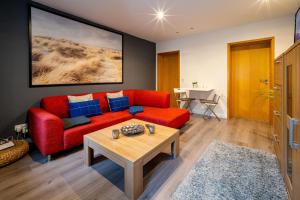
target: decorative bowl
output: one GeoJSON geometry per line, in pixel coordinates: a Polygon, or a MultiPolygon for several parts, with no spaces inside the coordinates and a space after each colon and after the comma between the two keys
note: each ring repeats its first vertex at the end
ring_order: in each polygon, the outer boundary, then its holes
{"type": "Polygon", "coordinates": [[[145,133],[144,132],[145,129],[143,125],[129,124],[131,125],[128,125],[121,127],[121,131],[123,135],[124,134],[126,136],[136,135],[141,133],[145,133]]]}

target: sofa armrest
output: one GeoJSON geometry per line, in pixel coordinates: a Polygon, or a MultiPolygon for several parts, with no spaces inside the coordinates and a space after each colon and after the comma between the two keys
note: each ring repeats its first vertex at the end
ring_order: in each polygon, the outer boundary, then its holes
{"type": "Polygon", "coordinates": [[[170,106],[170,93],[166,92],[155,91],[149,90],[136,90],[134,94],[134,103],[135,105],[146,106],[162,108],[169,108],[170,106]]]}
{"type": "Polygon", "coordinates": [[[63,150],[63,139],[64,127],[62,119],[40,108],[31,108],[28,112],[29,132],[34,142],[40,151],[44,156],[53,154],[62,150],[63,150]]]}

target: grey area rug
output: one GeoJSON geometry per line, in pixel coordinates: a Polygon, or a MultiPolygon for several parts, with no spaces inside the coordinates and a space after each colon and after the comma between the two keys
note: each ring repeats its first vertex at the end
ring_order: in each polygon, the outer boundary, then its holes
{"type": "Polygon", "coordinates": [[[275,155],[270,154],[265,152],[249,148],[218,142],[216,141],[210,144],[203,156],[194,167],[172,195],[171,196],[171,200],[287,200],[288,198],[283,179],[280,173],[277,161],[275,155]]]}

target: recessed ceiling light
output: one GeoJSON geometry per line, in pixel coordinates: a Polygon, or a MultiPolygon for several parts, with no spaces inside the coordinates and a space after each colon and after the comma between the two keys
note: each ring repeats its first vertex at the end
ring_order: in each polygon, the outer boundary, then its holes
{"type": "Polygon", "coordinates": [[[193,30],[194,30],[194,27],[191,27],[188,29],[193,30]]]}
{"type": "Polygon", "coordinates": [[[165,12],[161,10],[160,10],[156,12],[156,18],[159,20],[163,20],[165,17],[165,12]]]}
{"type": "Polygon", "coordinates": [[[179,34],[178,30],[176,33],[177,34],[179,34]]]}
{"type": "Polygon", "coordinates": [[[267,7],[270,8],[270,7],[273,2],[276,3],[278,3],[276,2],[281,0],[256,0],[255,3],[256,4],[258,4],[259,8],[259,9],[263,7],[267,7]]]}
{"type": "Polygon", "coordinates": [[[150,21],[156,22],[154,23],[162,25],[166,23],[170,24],[169,23],[167,18],[170,16],[172,16],[168,14],[168,9],[160,8],[157,9],[153,8],[153,13],[151,14],[153,17],[154,18],[150,21]]]}
{"type": "Polygon", "coordinates": [[[270,3],[270,0],[258,0],[262,3],[270,3]]]}

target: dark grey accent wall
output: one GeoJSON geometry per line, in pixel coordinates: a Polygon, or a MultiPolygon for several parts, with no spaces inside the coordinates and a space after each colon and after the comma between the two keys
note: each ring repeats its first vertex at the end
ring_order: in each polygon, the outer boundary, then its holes
{"type": "Polygon", "coordinates": [[[37,88],[29,88],[29,55],[28,32],[28,5],[29,1],[21,0],[11,0],[2,2],[1,6],[0,19],[1,26],[0,37],[0,90],[1,94],[0,101],[0,137],[5,137],[13,134],[13,128],[15,124],[25,122],[27,110],[32,106],[38,106],[41,98],[46,96],[70,94],[75,93],[86,93],[98,91],[108,91],[124,89],[155,89],[156,76],[155,67],[156,44],[124,33],[124,44],[123,48],[124,54],[124,63],[123,67],[124,73],[124,84],[98,85],[74,86],[45,87],[37,88]]]}

